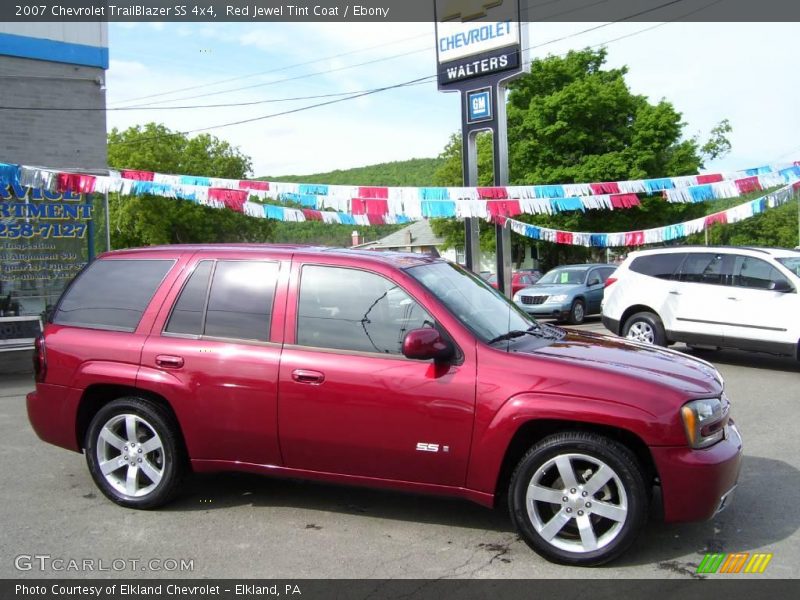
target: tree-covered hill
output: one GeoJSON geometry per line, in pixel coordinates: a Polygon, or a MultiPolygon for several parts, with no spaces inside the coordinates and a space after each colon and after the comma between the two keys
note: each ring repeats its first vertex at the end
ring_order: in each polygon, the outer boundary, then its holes
{"type": "Polygon", "coordinates": [[[340,184],[340,185],[402,186],[427,186],[432,185],[434,174],[443,161],[438,158],[417,158],[409,160],[390,162],[342,170],[335,170],[330,172],[304,175],[264,176],[258,178],[266,180],[284,182],[340,184]]]}

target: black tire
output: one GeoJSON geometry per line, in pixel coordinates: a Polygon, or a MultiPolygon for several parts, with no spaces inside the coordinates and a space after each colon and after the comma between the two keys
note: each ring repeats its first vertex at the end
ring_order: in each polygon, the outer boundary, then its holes
{"type": "Polygon", "coordinates": [[[620,443],[600,435],[577,431],[554,434],[542,440],[530,449],[518,463],[509,486],[509,509],[513,522],[524,541],[536,552],[551,562],[576,566],[596,566],[616,559],[632,544],[647,520],[649,496],[640,465],[631,451],[620,443]],[[592,476],[601,471],[614,474],[597,492],[592,492],[592,476]],[[533,482],[540,488],[556,497],[545,500],[527,498],[533,482]],[[575,479],[575,483],[562,481],[561,469],[553,463],[557,460],[567,462],[575,479]],[[585,541],[579,530],[578,523],[589,525],[597,547],[593,550],[588,533],[585,541]],[[548,540],[547,526],[564,522],[548,540]],[[595,513],[602,508],[602,512],[613,515],[614,519],[595,513]]]}
{"type": "Polygon", "coordinates": [[[572,304],[568,318],[568,322],[574,325],[578,325],[584,322],[586,314],[586,309],[585,302],[580,299],[575,299],[572,304]]]}
{"type": "Polygon", "coordinates": [[[100,409],[90,423],[84,443],[84,447],[88,468],[96,484],[105,496],[121,506],[140,509],[150,509],[164,505],[174,497],[185,474],[187,461],[178,429],[170,413],[160,405],[139,397],[123,397],[110,402],[100,409]],[[101,463],[111,469],[104,474],[101,463]],[[130,422],[132,429],[128,430],[130,422]]]}
{"type": "Polygon", "coordinates": [[[657,315],[651,312],[639,312],[629,317],[625,322],[622,329],[622,337],[646,343],[649,343],[660,346],[667,346],[667,342],[665,329],[661,320],[657,315]]]}

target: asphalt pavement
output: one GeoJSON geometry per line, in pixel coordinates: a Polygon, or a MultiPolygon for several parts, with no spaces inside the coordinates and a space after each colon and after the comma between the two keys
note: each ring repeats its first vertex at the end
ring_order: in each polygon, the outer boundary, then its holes
{"type": "MultiPolygon", "coordinates": [[[[179,499],[164,509],[146,512],[123,509],[109,502],[95,489],[82,456],[42,443],[31,430],[25,413],[24,394],[33,387],[26,356],[0,355],[6,373],[0,376],[0,469],[3,484],[0,488],[0,578],[41,577],[92,577],[430,578],[694,578],[700,561],[706,552],[773,552],[772,560],[763,575],[740,575],[736,577],[796,578],[800,561],[800,512],[794,502],[800,489],[800,438],[795,431],[800,402],[800,364],[794,361],[730,351],[702,353],[721,370],[745,444],[745,459],[735,500],[730,507],[711,522],[667,526],[659,521],[657,506],[643,534],[627,554],[609,566],[589,570],[554,565],[537,556],[518,538],[503,510],[489,510],[465,501],[235,474],[194,476],[179,499]],[[65,570],[71,560],[87,560],[110,569],[102,572],[65,570]]],[[[596,318],[581,328],[604,331],[596,318]]]]}

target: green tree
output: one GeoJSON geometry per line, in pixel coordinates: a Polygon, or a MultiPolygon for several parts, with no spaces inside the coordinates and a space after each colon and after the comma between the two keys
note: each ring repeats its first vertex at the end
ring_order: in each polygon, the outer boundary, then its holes
{"type": "MultiPolygon", "coordinates": [[[[213,209],[186,201],[152,196],[122,197],[112,193],[109,203],[112,248],[119,248],[160,244],[212,242],[246,242],[269,241],[273,230],[274,222],[252,218],[234,211],[213,209]]],[[[109,164],[112,168],[146,170],[169,173],[239,179],[247,176],[251,170],[251,160],[227,142],[206,134],[190,138],[184,134],[172,131],[160,124],[149,123],[122,131],[113,128],[109,135],[109,164]]]]}
{"type": "Polygon", "coordinates": [[[123,131],[113,128],[108,135],[108,161],[111,168],[148,170],[167,173],[228,178],[243,178],[250,174],[252,169],[251,159],[225,141],[208,134],[202,134],[191,138],[185,134],[171,130],[162,124],[151,122],[144,125],[133,126],[123,131]]]}
{"type": "MultiPolygon", "coordinates": [[[[510,184],[519,185],[625,180],[694,174],[703,166],[703,158],[718,158],[731,148],[726,135],[731,131],[730,123],[725,119],[711,131],[711,139],[701,147],[696,138],[683,139],[685,124],[676,108],[664,99],[652,104],[645,96],[633,94],[625,80],[627,68],[603,69],[607,51],[586,49],[533,61],[530,72],[511,83],[507,101],[510,184]]],[[[614,231],[645,228],[667,224],[704,215],[705,205],[677,206],[655,199],[645,199],[642,210],[593,211],[555,215],[521,216],[521,220],[542,226],[575,231],[614,231]]],[[[434,180],[440,185],[462,185],[461,135],[455,134],[440,155],[441,164],[434,180]]],[[[542,244],[546,262],[554,263],[588,258],[588,250],[542,244]]],[[[479,180],[483,186],[491,182],[491,137],[478,136],[479,180]]],[[[463,227],[437,222],[433,228],[452,245],[463,245],[463,227]]],[[[493,237],[490,232],[482,234],[482,247],[493,248],[493,237]]],[[[514,245],[535,243],[515,236],[514,245]]]]}
{"type": "Polygon", "coordinates": [[[701,148],[702,155],[710,160],[720,158],[728,154],[731,149],[731,143],[727,137],[732,131],[732,127],[728,119],[722,119],[710,132],[710,138],[701,148]]]}

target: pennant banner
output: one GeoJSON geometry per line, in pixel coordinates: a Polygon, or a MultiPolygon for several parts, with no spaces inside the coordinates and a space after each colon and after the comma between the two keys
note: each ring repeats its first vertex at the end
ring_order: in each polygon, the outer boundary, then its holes
{"type": "MultiPolygon", "coordinates": [[[[97,193],[115,192],[128,196],[149,195],[186,200],[217,209],[225,208],[255,217],[297,222],[309,220],[333,223],[368,225],[404,223],[425,218],[478,218],[490,221],[502,221],[523,214],[553,214],[569,211],[629,209],[640,205],[639,194],[661,193],[667,201],[684,203],[736,197],[755,191],[792,183],[800,179],[800,164],[764,166],[737,172],[627,181],[578,184],[489,187],[390,187],[327,185],[227,179],[185,175],[170,175],[138,170],[110,171],[108,175],[98,175],[0,163],[0,185],[39,188],[54,192],[97,193]],[[298,204],[301,209],[266,204],[267,201],[298,204]]],[[[558,242],[596,245],[579,233],[567,237],[563,231],[558,242]]],[[[636,242],[638,238],[629,236],[628,241],[636,242]]]]}
{"type": "Polygon", "coordinates": [[[560,244],[577,245],[589,247],[607,247],[638,246],[661,243],[681,238],[701,232],[715,224],[736,223],[762,213],[767,209],[783,205],[791,199],[794,193],[800,192],[800,181],[797,181],[774,192],[756,199],[722,211],[682,223],[645,230],[607,233],[569,232],[541,227],[506,218],[504,222],[513,232],[532,239],[547,241],[560,244]]]}
{"type": "MultiPolygon", "coordinates": [[[[456,218],[475,217],[489,220],[526,214],[553,214],[570,211],[627,209],[641,205],[638,194],[662,194],[667,201],[685,203],[737,197],[743,194],[787,184],[800,178],[800,164],[764,166],[737,172],[627,181],[578,184],[489,187],[378,187],[291,183],[228,179],[183,175],[170,175],[138,170],[111,171],[108,175],[95,175],[0,163],[0,182],[45,189],[56,192],[101,193],[115,192],[125,195],[149,195],[188,200],[208,206],[244,212],[244,205],[252,196],[262,201],[291,202],[313,211],[341,213],[373,223],[401,222],[426,218],[456,218]]],[[[308,218],[318,219],[312,212],[308,218]]]]}

